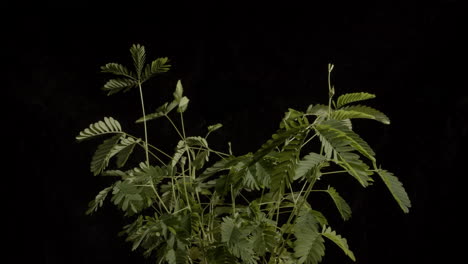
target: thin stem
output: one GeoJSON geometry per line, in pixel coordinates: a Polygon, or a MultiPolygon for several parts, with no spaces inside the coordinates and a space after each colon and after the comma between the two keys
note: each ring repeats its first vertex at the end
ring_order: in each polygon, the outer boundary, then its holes
{"type": "Polygon", "coordinates": [[[345,173],[349,171],[346,170],[342,170],[338,171],[326,172],[321,172],[322,175],[332,174],[345,173]]]}
{"type": "MultiPolygon", "coordinates": [[[[281,255],[282,251],[284,250],[285,242],[288,241],[291,234],[289,231],[291,227],[290,225],[289,225],[293,218],[293,217],[296,213],[296,211],[301,209],[307,200],[308,197],[311,192],[316,180],[315,177],[310,183],[302,200],[299,206],[295,206],[292,211],[285,225],[287,228],[285,232],[283,233],[288,233],[288,234],[285,240],[283,240],[283,242],[278,252],[275,252],[277,256],[281,255]]],[[[303,188],[305,186],[304,184],[303,188]]]]}
{"type": "Polygon", "coordinates": [[[184,140],[186,137],[184,123],[183,113],[181,112],[180,111],[181,124],[183,136],[184,140]]]}
{"type": "Polygon", "coordinates": [[[138,81],[139,90],[142,109],[143,119],[144,126],[145,142],[145,146],[146,162],[148,166],[149,164],[149,158],[148,141],[148,137],[146,119],[146,115],[145,111],[143,95],[141,83],[142,82],[138,81]]]}
{"type": "Polygon", "coordinates": [[[318,135],[316,134],[315,134],[309,138],[306,142],[302,144],[301,148],[302,148],[307,144],[318,135]]]}
{"type": "MultiPolygon", "coordinates": [[[[143,145],[139,143],[136,143],[140,146],[146,150],[147,150],[147,154],[150,154],[156,159],[163,165],[165,165],[165,163],[156,155],[150,151],[146,148],[146,145],[143,145]]],[[[148,164],[146,165],[149,165],[149,163],[147,162],[148,164]]]]}
{"type": "Polygon", "coordinates": [[[171,156],[160,149],[150,144],[148,144],[148,146],[154,149],[160,153],[166,156],[167,157],[172,159],[172,156],[171,156]]]}
{"type": "Polygon", "coordinates": [[[165,116],[169,121],[174,128],[181,138],[182,139],[184,139],[184,137],[179,130],[172,120],[168,115],[165,115],[165,116]]]}
{"type": "Polygon", "coordinates": [[[160,205],[161,203],[164,209],[165,209],[167,213],[171,213],[170,212],[166,206],[162,199],[159,195],[154,185],[154,183],[152,179],[151,180],[151,186],[155,194],[160,202],[160,205]]]}

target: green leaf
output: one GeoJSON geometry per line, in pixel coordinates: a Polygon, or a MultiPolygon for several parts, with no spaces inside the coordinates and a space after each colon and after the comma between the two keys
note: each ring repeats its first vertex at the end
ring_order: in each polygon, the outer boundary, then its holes
{"type": "Polygon", "coordinates": [[[320,104],[314,105],[311,104],[307,109],[306,114],[310,115],[323,116],[328,114],[328,110],[329,110],[327,105],[320,104]]]}
{"type": "Polygon", "coordinates": [[[107,73],[112,73],[116,75],[119,75],[127,77],[134,80],[136,79],[135,75],[124,66],[120,64],[116,63],[109,63],[104,66],[101,67],[101,71],[107,73]]]}
{"type": "Polygon", "coordinates": [[[363,92],[360,92],[356,93],[352,93],[344,94],[338,97],[337,102],[337,108],[339,108],[344,105],[359,101],[361,101],[375,98],[375,95],[373,94],[363,92]]]}
{"type": "Polygon", "coordinates": [[[342,249],[343,251],[351,260],[356,261],[354,254],[349,248],[348,243],[347,245],[347,240],[339,235],[329,227],[326,227],[322,232],[322,236],[323,236],[329,239],[342,249]]]}
{"type": "Polygon", "coordinates": [[[174,98],[174,99],[178,104],[182,98],[183,94],[183,87],[181,83],[181,79],[180,81],[179,79],[176,85],[176,89],[173,94],[174,98]]]}
{"type": "Polygon", "coordinates": [[[271,187],[271,175],[269,171],[275,166],[271,160],[263,159],[258,162],[254,164],[249,166],[245,172],[246,173],[243,182],[243,186],[251,190],[259,190],[260,188],[271,187]]]}
{"type": "Polygon", "coordinates": [[[338,154],[339,158],[337,163],[342,167],[347,170],[348,173],[360,182],[363,187],[368,187],[369,183],[373,181],[370,175],[374,174],[369,170],[369,166],[359,159],[359,155],[349,152],[342,151],[338,154]]]}
{"type": "Polygon", "coordinates": [[[168,64],[169,60],[167,57],[160,57],[162,58],[158,58],[151,63],[146,65],[143,73],[142,80],[142,81],[146,81],[147,80],[158,74],[164,73],[169,71],[172,65],[168,64]]]}
{"type": "Polygon", "coordinates": [[[187,149],[185,141],[181,140],[180,140],[177,145],[175,152],[171,161],[171,166],[174,167],[175,167],[181,158],[183,154],[187,149]]]}
{"type": "Polygon", "coordinates": [[[373,108],[366,106],[358,105],[353,106],[347,106],[333,112],[331,118],[338,120],[357,118],[372,119],[388,125],[390,122],[389,118],[383,113],[373,108]]]}
{"type": "Polygon", "coordinates": [[[116,120],[111,117],[104,117],[104,121],[99,121],[95,123],[90,125],[89,128],[87,128],[79,133],[79,135],[75,137],[79,141],[92,138],[93,137],[108,134],[122,133],[122,129],[120,123],[116,120]]]}
{"type": "Polygon", "coordinates": [[[140,190],[135,185],[128,181],[118,181],[115,185],[113,189],[113,196],[111,200],[124,211],[128,211],[129,215],[136,213],[142,209],[143,199],[140,194],[140,190]]]}
{"type": "Polygon", "coordinates": [[[266,222],[261,222],[254,230],[252,237],[253,249],[255,253],[259,256],[265,256],[267,252],[273,252],[275,247],[279,241],[275,226],[266,222]]]}
{"type": "Polygon", "coordinates": [[[204,150],[200,152],[196,155],[196,156],[193,162],[192,166],[196,168],[197,170],[203,168],[205,164],[205,162],[209,161],[209,156],[210,152],[208,150],[204,150]]]}
{"type": "Polygon", "coordinates": [[[309,264],[316,264],[320,262],[325,253],[324,241],[321,235],[318,230],[318,225],[317,221],[314,217],[310,210],[305,208],[300,211],[300,213],[296,221],[294,227],[294,234],[297,239],[294,243],[294,255],[298,260],[298,264],[306,263],[309,264]]]}
{"type": "Polygon", "coordinates": [[[287,141],[282,151],[278,153],[277,159],[277,163],[274,167],[271,173],[271,191],[283,193],[286,186],[294,180],[296,171],[296,167],[299,160],[300,151],[306,135],[306,131],[301,131],[294,136],[291,140],[287,141]]]}
{"type": "Polygon", "coordinates": [[[406,213],[408,213],[411,206],[411,202],[402,184],[397,177],[392,174],[394,173],[388,172],[389,171],[382,169],[380,169],[376,171],[390,191],[394,198],[398,203],[402,210],[406,213]]]}
{"type": "Polygon", "coordinates": [[[118,134],[106,140],[100,145],[99,145],[94,155],[93,155],[90,168],[94,175],[96,176],[100,174],[108,165],[110,158],[114,155],[113,150],[116,145],[120,140],[122,136],[121,134],[118,134]]]}
{"type": "Polygon", "coordinates": [[[131,53],[134,64],[137,77],[138,80],[142,80],[142,73],[145,63],[146,58],[146,54],[145,47],[139,44],[134,44],[130,49],[130,53],[131,53]]]}
{"type": "Polygon", "coordinates": [[[138,86],[138,82],[134,80],[125,78],[119,78],[115,79],[111,79],[104,85],[102,89],[107,92],[108,96],[116,93],[122,90],[125,92],[132,88],[136,87],[138,86]]]}
{"type": "Polygon", "coordinates": [[[113,186],[110,186],[99,192],[95,199],[90,202],[89,204],[89,208],[86,212],[87,215],[91,214],[94,212],[96,212],[99,207],[102,207],[103,203],[107,196],[107,195],[111,189],[112,191],[113,186]]]}
{"type": "Polygon", "coordinates": [[[309,123],[307,118],[304,113],[291,108],[289,108],[282,120],[280,124],[280,128],[284,128],[288,130],[292,128],[296,128],[302,126],[308,125],[309,123]]]}
{"type": "Polygon", "coordinates": [[[303,157],[301,161],[299,161],[299,162],[296,169],[294,180],[298,179],[303,177],[313,169],[321,163],[327,160],[326,157],[323,156],[319,154],[312,152],[307,155],[303,157]]]}
{"type": "Polygon", "coordinates": [[[129,177],[129,175],[127,173],[120,170],[106,170],[101,173],[101,177],[102,176],[119,177],[125,179],[129,177]]]}
{"type": "Polygon", "coordinates": [[[326,225],[328,225],[328,221],[324,215],[319,211],[311,209],[310,208],[310,212],[318,222],[321,226],[326,225]]]}
{"type": "Polygon", "coordinates": [[[347,203],[339,194],[333,187],[329,187],[326,191],[331,197],[335,204],[341,216],[345,221],[349,219],[351,216],[351,209],[349,205],[347,203]]]}
{"type": "Polygon", "coordinates": [[[118,168],[120,168],[124,166],[132,152],[136,144],[140,142],[142,140],[138,139],[136,140],[131,137],[122,137],[119,143],[113,149],[111,155],[112,156],[116,155],[117,158],[116,163],[118,168]]]}
{"type": "Polygon", "coordinates": [[[347,145],[352,147],[371,160],[375,162],[375,153],[372,149],[359,135],[352,131],[342,122],[335,120],[327,120],[315,126],[316,130],[321,136],[325,137],[330,144],[335,148],[341,149],[340,148],[347,145]]]}
{"type": "Polygon", "coordinates": [[[167,102],[162,105],[156,109],[154,113],[149,114],[136,120],[135,123],[143,123],[141,122],[152,120],[157,118],[162,117],[166,115],[171,111],[177,106],[177,103],[174,101],[169,104],[167,102]]]}
{"type": "Polygon", "coordinates": [[[241,259],[243,263],[256,264],[256,257],[253,250],[253,244],[251,240],[247,239],[247,235],[245,231],[240,229],[240,226],[236,223],[234,219],[227,217],[226,216],[221,224],[221,232],[222,242],[226,243],[228,249],[232,255],[241,259]]]}
{"type": "Polygon", "coordinates": [[[252,164],[258,161],[265,156],[271,152],[276,148],[285,143],[288,139],[297,134],[303,131],[308,126],[306,125],[298,127],[289,129],[290,130],[283,129],[279,129],[276,133],[272,135],[272,138],[262,145],[259,150],[255,153],[251,163],[252,164]]]}
{"type": "Polygon", "coordinates": [[[185,96],[181,98],[179,104],[179,108],[178,106],[177,112],[181,113],[185,112],[188,106],[189,100],[189,99],[185,96]]]}
{"type": "Polygon", "coordinates": [[[210,132],[210,133],[219,129],[223,126],[223,125],[219,123],[217,124],[208,126],[208,132],[210,132]]]}

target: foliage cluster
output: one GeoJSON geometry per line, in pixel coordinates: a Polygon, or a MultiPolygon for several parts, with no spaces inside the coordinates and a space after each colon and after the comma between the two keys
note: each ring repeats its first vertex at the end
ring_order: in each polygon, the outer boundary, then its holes
{"type": "Polygon", "coordinates": [[[223,127],[220,123],[209,126],[205,136],[189,136],[184,126],[184,113],[188,108],[189,100],[184,94],[182,83],[178,80],[172,100],[164,103],[152,113],[146,115],[142,86],[147,80],[168,71],[171,66],[167,58],[159,58],[146,64],[146,51],[142,45],[133,45],[130,50],[134,64],[134,71],[118,63],[109,63],[102,67],[102,71],[118,76],[108,81],[103,88],[109,95],[139,88],[143,116],[135,121],[143,124],[145,137],[141,138],[127,133],[116,119],[107,116],[80,132],[76,139],[82,141],[105,136],[92,158],[90,168],[92,174],[115,177],[115,181],[96,195],[95,199],[90,202],[88,214],[97,211],[109,196],[111,202],[121,210],[131,223],[125,226],[121,233],[132,246],[132,250],[140,250],[146,256],[152,255],[157,263],[201,263],[205,264],[230,263],[281,263],[285,264],[318,263],[324,258],[326,240],[337,245],[353,262],[356,258],[348,245],[347,240],[333,230],[327,218],[311,204],[311,193],[322,192],[329,196],[343,220],[351,218],[351,208],[334,187],[318,189],[315,184],[318,180],[325,180],[329,174],[348,174],[364,187],[371,185],[376,177],[383,181],[403,211],[407,213],[412,205],[400,181],[390,172],[378,166],[374,151],[353,129],[352,120],[358,118],[375,120],[385,124],[390,124],[388,117],[378,110],[356,103],[376,97],[366,92],[342,94],[335,99],[335,90],[330,81],[333,65],[328,66],[329,98],[328,104],[311,105],[304,111],[289,109],[281,120],[277,131],[256,151],[239,156],[212,149],[208,143],[209,134],[223,127]],[[148,142],[147,122],[166,118],[180,138],[175,147],[174,153],[168,154],[148,142]],[[137,146],[145,152],[146,159],[136,166],[126,163],[137,146]],[[311,151],[313,140],[320,146],[315,151],[311,151]]]}

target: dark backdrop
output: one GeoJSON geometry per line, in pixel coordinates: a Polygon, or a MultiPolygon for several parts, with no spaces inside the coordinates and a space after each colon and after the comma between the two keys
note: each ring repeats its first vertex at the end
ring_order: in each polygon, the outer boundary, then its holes
{"type": "MultiPolygon", "coordinates": [[[[467,134],[467,103],[466,82],[454,80],[463,73],[456,63],[461,53],[461,12],[456,1],[429,6],[407,6],[379,4],[322,12],[297,9],[268,15],[263,9],[256,12],[222,10],[213,15],[209,10],[194,13],[162,8],[139,17],[123,12],[90,13],[85,9],[74,10],[68,9],[19,16],[7,22],[12,24],[3,57],[12,61],[7,71],[7,85],[13,88],[13,104],[21,106],[22,114],[16,119],[19,139],[17,166],[28,164],[28,172],[16,174],[22,186],[31,183],[38,195],[26,195],[23,212],[29,216],[20,222],[38,233],[40,254],[34,257],[49,263],[147,263],[117,235],[126,220],[109,203],[92,216],[84,216],[88,202],[108,183],[107,179],[92,176],[87,166],[97,142],[76,143],[74,137],[81,130],[104,116],[112,116],[129,128],[140,114],[137,92],[107,97],[100,89],[108,76],[99,72],[99,67],[109,62],[129,62],[129,47],[134,43],[145,44],[149,58],[168,56],[174,65],[170,73],[159,78],[145,88],[147,109],[153,109],[170,97],[177,80],[181,78],[187,96],[191,99],[187,115],[190,134],[199,135],[207,125],[220,122],[225,126],[211,137],[214,146],[225,150],[229,140],[236,155],[255,150],[274,132],[287,107],[305,110],[309,104],[327,102],[327,63],[336,64],[333,79],[338,93],[365,91],[377,94],[371,105],[385,112],[393,122],[390,126],[370,121],[356,123],[355,128],[374,148],[383,167],[395,173],[404,184],[413,204],[410,214],[403,214],[381,182],[362,190],[348,181],[334,186],[345,195],[353,210],[353,217],[345,223],[331,215],[334,225],[346,238],[360,263],[433,263],[437,260],[452,259],[458,251],[455,233],[463,228],[456,219],[463,200],[454,190],[464,175],[455,168],[466,159],[461,146],[467,134]]],[[[170,151],[176,142],[166,140],[167,127],[156,121],[149,139],[170,151]]],[[[351,263],[333,246],[329,244],[324,263],[351,263]]],[[[18,243],[23,249],[31,245],[26,234],[18,243]]],[[[134,133],[141,133],[141,128],[135,126],[134,133]]]]}

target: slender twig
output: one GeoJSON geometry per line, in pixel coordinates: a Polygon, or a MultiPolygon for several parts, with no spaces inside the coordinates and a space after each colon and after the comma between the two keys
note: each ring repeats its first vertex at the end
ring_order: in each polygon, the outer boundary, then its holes
{"type": "Polygon", "coordinates": [[[148,141],[148,137],[146,119],[146,115],[145,111],[144,100],[141,82],[139,80],[138,83],[140,95],[141,104],[143,117],[144,128],[145,140],[145,144],[146,162],[148,166],[149,164],[149,158],[148,141]]]}

